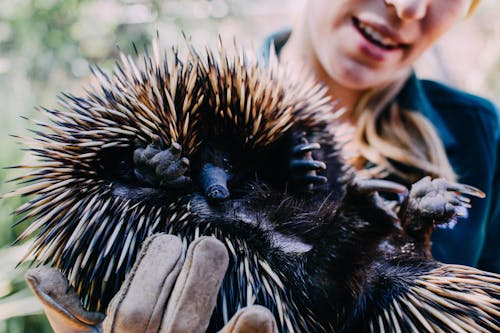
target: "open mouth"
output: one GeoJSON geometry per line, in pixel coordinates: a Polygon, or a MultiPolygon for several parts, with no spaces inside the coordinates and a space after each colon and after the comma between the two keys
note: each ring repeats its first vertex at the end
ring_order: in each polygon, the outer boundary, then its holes
{"type": "Polygon", "coordinates": [[[406,45],[399,43],[390,37],[383,34],[372,27],[365,24],[355,17],[352,17],[353,23],[357,30],[369,41],[374,44],[383,49],[390,50],[401,48],[406,45]]]}

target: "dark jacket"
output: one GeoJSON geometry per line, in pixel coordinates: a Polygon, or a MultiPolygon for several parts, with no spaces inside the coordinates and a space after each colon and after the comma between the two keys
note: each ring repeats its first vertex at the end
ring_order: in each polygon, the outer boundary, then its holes
{"type": "MultiPolygon", "coordinates": [[[[438,229],[433,233],[432,253],[437,260],[447,263],[462,264],[500,273],[500,180],[500,118],[497,108],[489,101],[433,81],[422,80],[413,75],[408,80],[397,98],[402,107],[421,113],[432,122],[443,142],[450,162],[458,177],[459,182],[475,186],[486,193],[486,199],[471,198],[472,207],[467,218],[461,218],[452,230],[438,229]]],[[[279,32],[269,37],[260,50],[264,59],[268,59],[272,41],[278,53],[290,35],[290,30],[279,32]]]]}

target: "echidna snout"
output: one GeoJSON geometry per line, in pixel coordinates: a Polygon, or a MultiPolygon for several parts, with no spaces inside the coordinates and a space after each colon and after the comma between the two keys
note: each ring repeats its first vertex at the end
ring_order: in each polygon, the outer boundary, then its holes
{"type": "Polygon", "coordinates": [[[229,198],[230,193],[227,187],[228,180],[229,176],[227,172],[220,167],[212,164],[213,163],[207,163],[202,166],[200,174],[200,178],[204,194],[206,195],[209,200],[219,201],[229,198]]]}
{"type": "Polygon", "coordinates": [[[221,184],[211,184],[205,191],[207,197],[211,200],[216,201],[220,201],[228,198],[230,194],[229,191],[226,186],[225,186],[221,184]]]}

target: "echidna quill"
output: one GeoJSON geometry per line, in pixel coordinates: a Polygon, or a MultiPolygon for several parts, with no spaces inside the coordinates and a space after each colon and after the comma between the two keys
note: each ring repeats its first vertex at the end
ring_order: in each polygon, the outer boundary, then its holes
{"type": "Polygon", "coordinates": [[[37,262],[57,267],[67,276],[88,309],[104,310],[132,265],[143,240],[152,233],[164,232],[176,234],[189,242],[200,235],[213,235],[225,243],[231,258],[209,329],[216,332],[240,307],[259,303],[274,312],[281,332],[490,332],[499,330],[500,276],[468,267],[438,263],[430,257],[428,240],[434,224],[445,224],[455,219],[468,204],[464,195],[481,195],[474,187],[423,178],[409,193],[398,216],[385,207],[377,194],[378,190],[401,191],[398,186],[372,180],[358,180],[342,161],[335,138],[334,111],[323,89],[301,75],[282,68],[274,61],[265,68],[243,52],[232,55],[224,50],[197,52],[193,49],[183,60],[175,50],[162,54],[154,42],[152,54],[142,57],[141,66],[124,53],[114,72],[110,74],[94,68],[96,83],[83,98],[65,94],[60,97],[60,110],[41,109],[50,120],[46,123],[39,122],[35,137],[24,140],[38,160],[35,165],[17,166],[34,170],[17,179],[26,185],[9,195],[32,195],[31,200],[15,211],[23,216],[20,221],[33,220],[20,239],[37,234],[29,253],[37,262]],[[306,169],[315,163],[306,157],[311,154],[327,164],[305,172],[306,177],[328,176],[329,183],[310,192],[293,191],[288,165],[292,154],[301,154],[306,169]],[[321,143],[318,149],[307,142],[321,143]]]}

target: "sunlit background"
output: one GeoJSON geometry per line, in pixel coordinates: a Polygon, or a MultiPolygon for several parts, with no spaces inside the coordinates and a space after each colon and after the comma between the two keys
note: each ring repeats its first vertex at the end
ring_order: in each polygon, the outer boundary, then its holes
{"type": "MultiPolygon", "coordinates": [[[[126,0],[0,0],[0,134],[0,194],[8,192],[15,186],[5,181],[16,176],[16,171],[3,168],[20,163],[27,158],[11,134],[27,134],[30,123],[20,117],[39,118],[34,106],[56,107],[56,94],[61,91],[78,93],[89,79],[88,64],[98,64],[108,69],[113,67],[118,48],[132,52],[132,42],[139,46],[148,45],[152,36],[159,31],[163,46],[184,45],[182,34],[189,36],[196,45],[214,45],[220,35],[223,40],[231,40],[235,37],[243,44],[257,49],[265,35],[289,25],[303,6],[304,0],[186,0],[182,1],[126,0]]],[[[432,49],[416,67],[422,76],[434,78],[489,98],[500,104],[500,2],[496,0],[484,0],[474,16],[464,21],[443,38],[442,42],[432,49]]],[[[51,332],[45,318],[41,314],[41,307],[26,288],[23,280],[24,266],[16,268],[16,263],[26,250],[23,246],[10,246],[25,225],[12,228],[15,218],[10,213],[21,203],[22,199],[0,200],[0,333],[51,332]]]]}

